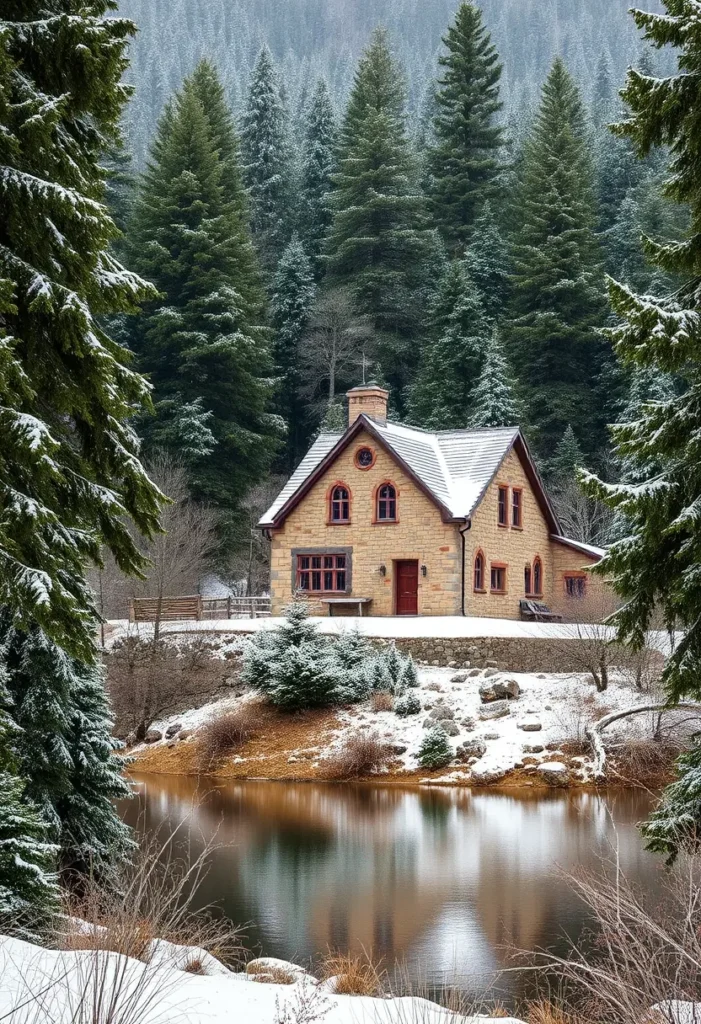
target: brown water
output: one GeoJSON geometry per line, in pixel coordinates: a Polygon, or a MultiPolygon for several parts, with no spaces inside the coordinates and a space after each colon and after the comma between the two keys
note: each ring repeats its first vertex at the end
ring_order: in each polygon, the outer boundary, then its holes
{"type": "MultiPolygon", "coordinates": [[[[456,982],[472,992],[482,991],[509,962],[505,946],[565,952],[568,938],[577,938],[588,924],[586,912],[559,872],[577,869],[608,870],[616,856],[625,875],[652,893],[660,887],[661,861],[644,851],[635,825],[651,807],[648,795],[628,791],[602,796],[584,793],[509,795],[453,789],[262,782],[199,783],[187,777],[134,776],[137,798],[123,806],[124,817],[144,832],[183,822],[195,851],[212,835],[223,846],[213,854],[211,868],[200,894],[203,903],[217,902],[232,921],[245,926],[248,947],[266,954],[306,963],[330,949],[349,950],[371,949],[389,962],[405,961],[410,974],[433,985],[456,982]]],[[[511,975],[499,982],[498,991],[519,995],[525,983],[511,975]]]]}

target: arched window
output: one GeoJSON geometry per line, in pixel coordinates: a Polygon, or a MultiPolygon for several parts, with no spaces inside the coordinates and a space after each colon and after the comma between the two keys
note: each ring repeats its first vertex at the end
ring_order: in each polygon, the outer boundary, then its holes
{"type": "Polygon", "coordinates": [[[526,564],[524,572],[524,583],[525,591],[526,595],[530,595],[533,593],[532,586],[532,573],[531,564],[526,564]]]}
{"type": "Polygon", "coordinates": [[[474,562],[474,591],[479,592],[484,592],[485,588],[485,559],[483,554],[480,550],[475,557],[474,562]]]}
{"type": "Polygon", "coordinates": [[[541,559],[537,556],[534,560],[533,565],[533,593],[538,596],[542,596],[543,592],[543,572],[541,559]]]}
{"type": "Polygon", "coordinates": [[[331,489],[330,504],[330,521],[333,523],[346,523],[350,521],[350,493],[348,488],[342,484],[337,484],[331,489]]]}
{"type": "Polygon", "coordinates": [[[380,486],[377,491],[377,507],[376,509],[378,522],[393,522],[397,520],[397,494],[396,489],[392,483],[385,483],[380,486]]]}

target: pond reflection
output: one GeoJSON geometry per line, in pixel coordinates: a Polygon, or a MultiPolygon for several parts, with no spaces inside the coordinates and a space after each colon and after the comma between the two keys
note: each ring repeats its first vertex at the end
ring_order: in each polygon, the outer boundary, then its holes
{"type": "MultiPolygon", "coordinates": [[[[328,951],[370,949],[390,962],[405,960],[411,974],[434,984],[456,981],[473,991],[480,991],[508,961],[507,944],[524,949],[548,948],[562,953],[587,924],[587,914],[559,872],[585,868],[603,872],[616,854],[627,877],[654,893],[663,867],[659,859],[644,851],[635,825],[649,811],[650,797],[643,793],[511,795],[455,789],[403,788],[392,786],[252,782],[199,783],[192,778],[136,775],[134,781],[137,799],[123,804],[124,818],[144,832],[182,823],[195,852],[213,835],[220,846],[213,854],[211,868],[198,898],[204,903],[216,902],[235,923],[246,925],[247,945],[266,954],[304,962],[328,951]]],[[[521,986],[511,981],[505,990],[517,991],[521,986]]]]}

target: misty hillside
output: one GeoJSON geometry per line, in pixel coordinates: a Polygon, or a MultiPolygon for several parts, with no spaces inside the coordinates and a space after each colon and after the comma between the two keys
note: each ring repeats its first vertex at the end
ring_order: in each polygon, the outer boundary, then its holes
{"type": "MultiPolygon", "coordinates": [[[[422,97],[433,74],[440,40],[456,9],[455,0],[216,0],[121,0],[120,11],[138,23],[139,34],[131,49],[130,81],[138,87],[128,115],[131,143],[138,162],[142,160],[164,101],[203,55],[216,59],[233,108],[239,110],[255,57],[265,41],[283,67],[282,77],[293,113],[303,105],[309,89],[319,74],[326,76],[338,106],[344,103],[358,58],[373,27],[381,22],[388,27],[407,76],[410,109],[420,109],[422,97]]],[[[520,113],[533,107],[554,53],[560,52],[588,98],[600,56],[608,56],[616,83],[622,80],[625,67],[641,55],[641,40],[628,13],[628,0],[482,0],[483,15],[505,65],[501,89],[506,115],[521,123],[520,113]]],[[[642,0],[637,6],[652,10],[661,10],[659,0],[642,0]]]]}

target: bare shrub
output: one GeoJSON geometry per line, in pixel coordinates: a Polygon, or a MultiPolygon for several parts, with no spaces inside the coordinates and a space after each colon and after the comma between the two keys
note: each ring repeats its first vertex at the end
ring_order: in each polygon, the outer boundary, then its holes
{"type": "MultiPolygon", "coordinates": [[[[559,976],[566,999],[566,1008],[586,1020],[614,1024],[640,1024],[654,1019],[650,1008],[675,1000],[697,1003],[701,1001],[701,890],[699,857],[684,858],[676,870],[662,877],[660,886],[652,896],[644,896],[618,872],[612,879],[586,874],[569,877],[570,883],[589,911],[594,921],[593,935],[586,935],[573,947],[567,958],[545,953],[540,958],[541,965],[550,975],[554,971],[559,976]]],[[[660,1013],[660,1019],[667,1020],[667,1014],[660,1013]]],[[[697,1018],[689,1014],[689,1023],[697,1018]]]]}
{"type": "Polygon", "coordinates": [[[392,694],[383,691],[373,692],[371,699],[371,707],[374,712],[381,712],[392,711],[394,707],[394,700],[392,694]]]}
{"type": "Polygon", "coordinates": [[[224,683],[225,676],[232,672],[230,664],[214,656],[210,639],[196,635],[184,641],[162,638],[156,641],[135,629],[126,636],[117,640],[105,657],[107,684],[115,716],[115,732],[122,739],[131,733],[136,742],[142,741],[153,722],[162,717],[206,703],[224,683]]]}
{"type": "Polygon", "coordinates": [[[318,1024],[325,1019],[331,1008],[332,1004],[319,988],[311,984],[296,986],[292,1002],[287,999],[281,1002],[279,997],[276,997],[275,1006],[275,1016],[273,1024],[318,1024]]]}
{"type": "Polygon", "coordinates": [[[200,769],[204,771],[213,769],[227,755],[234,751],[254,735],[260,711],[258,703],[247,703],[236,709],[212,719],[198,731],[198,761],[200,769]]]}
{"type": "Polygon", "coordinates": [[[674,764],[682,749],[679,744],[669,741],[660,741],[650,738],[640,738],[627,740],[610,751],[611,769],[610,774],[612,778],[634,787],[651,788],[663,785],[674,777],[674,764]]]}
{"type": "Polygon", "coordinates": [[[247,965],[246,971],[247,975],[255,981],[272,984],[293,985],[298,979],[298,974],[290,970],[278,965],[262,963],[253,963],[247,965]]]}
{"type": "Polygon", "coordinates": [[[386,988],[386,981],[382,960],[374,960],[371,953],[364,950],[361,955],[355,955],[348,953],[329,953],[324,959],[321,966],[321,976],[323,980],[335,979],[334,994],[365,996],[382,996],[386,988]]]}
{"type": "Polygon", "coordinates": [[[543,999],[529,1004],[528,1013],[528,1024],[577,1024],[577,1018],[561,1007],[546,999],[543,999]]]}
{"type": "Polygon", "coordinates": [[[387,743],[381,739],[376,731],[361,730],[345,737],[326,763],[327,777],[334,779],[347,779],[369,775],[383,767],[391,755],[391,749],[387,743]]]}

